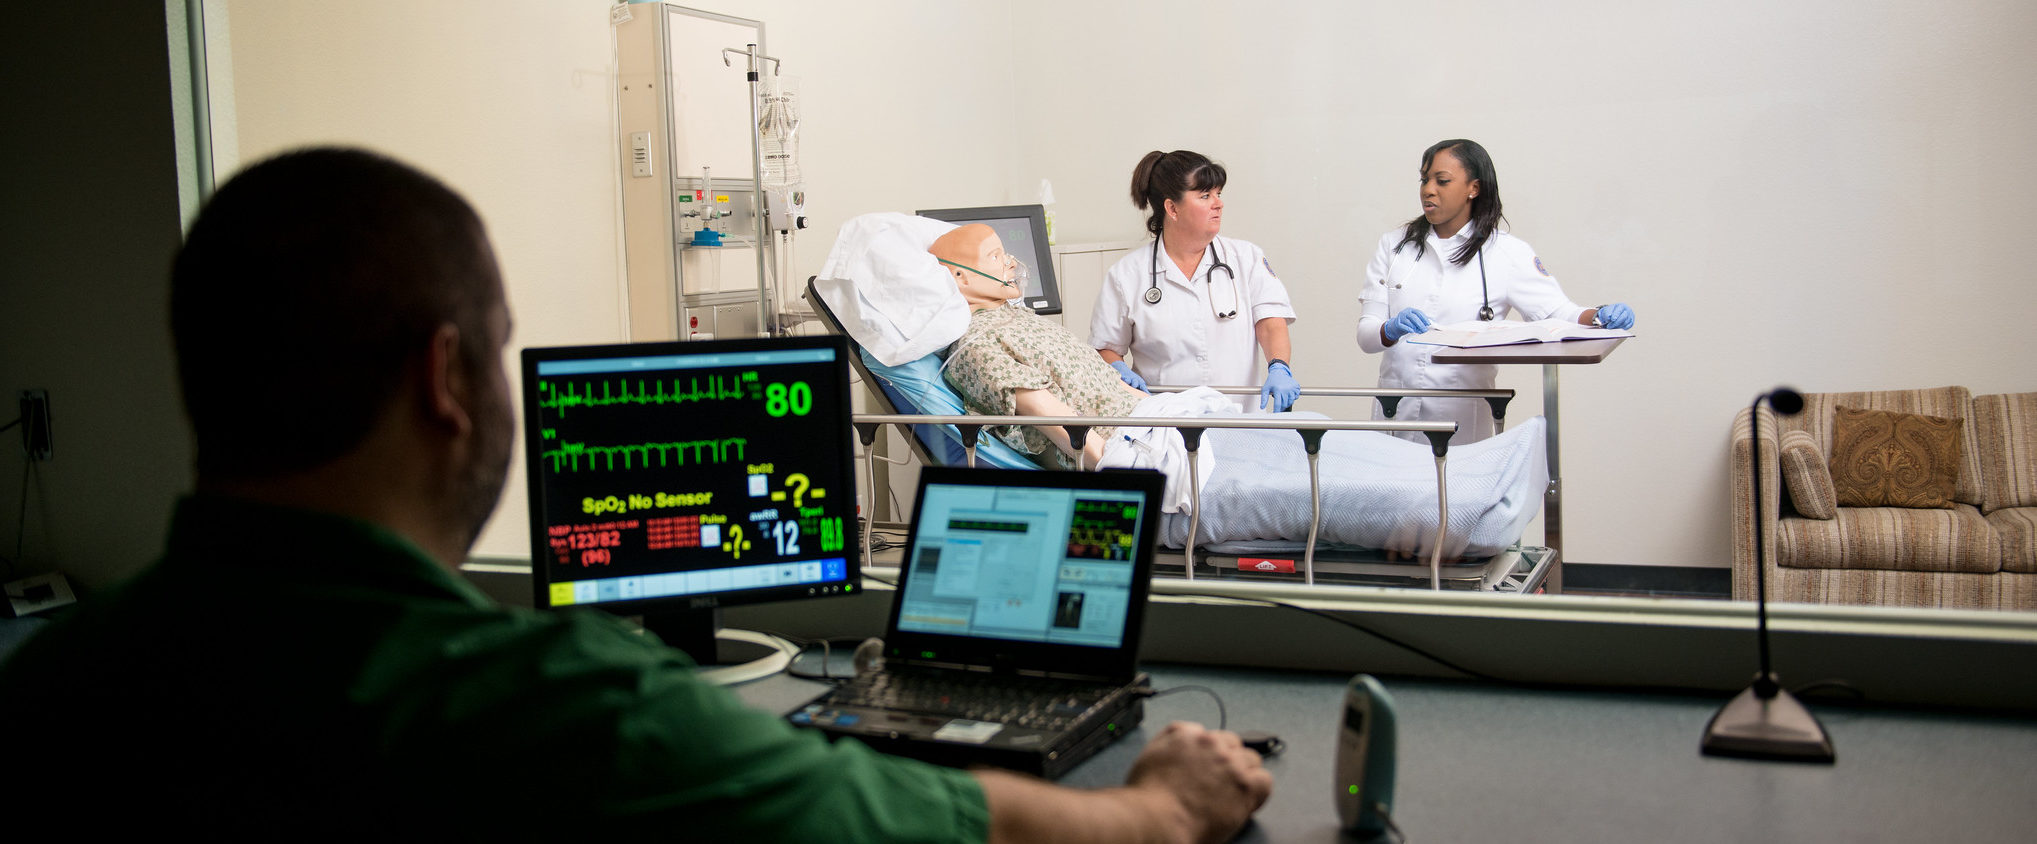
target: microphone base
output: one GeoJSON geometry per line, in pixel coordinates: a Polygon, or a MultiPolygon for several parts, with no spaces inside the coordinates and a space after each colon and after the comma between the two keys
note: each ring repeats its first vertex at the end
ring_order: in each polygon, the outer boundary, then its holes
{"type": "Polygon", "coordinates": [[[1828,764],[1835,762],[1835,750],[1823,727],[1804,705],[1787,691],[1778,689],[1773,698],[1764,698],[1751,686],[1723,705],[1707,726],[1701,745],[1704,755],[1828,764]]]}

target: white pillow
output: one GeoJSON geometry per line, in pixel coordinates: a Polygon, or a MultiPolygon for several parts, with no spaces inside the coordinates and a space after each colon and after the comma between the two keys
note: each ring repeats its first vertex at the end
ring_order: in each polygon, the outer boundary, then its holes
{"type": "Polygon", "coordinates": [[[938,237],[957,227],[951,223],[894,212],[880,212],[857,216],[844,223],[814,285],[850,336],[873,357],[887,366],[898,366],[943,349],[961,338],[970,322],[967,304],[950,273],[927,251],[938,237]]]}

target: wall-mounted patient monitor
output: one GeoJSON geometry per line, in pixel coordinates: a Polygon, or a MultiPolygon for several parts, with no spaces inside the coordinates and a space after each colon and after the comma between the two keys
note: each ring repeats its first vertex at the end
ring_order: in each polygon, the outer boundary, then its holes
{"type": "Polygon", "coordinates": [[[1046,315],[1061,314],[1062,302],[1051,249],[1047,242],[1044,205],[1027,205],[921,210],[917,215],[959,224],[984,223],[996,231],[1007,253],[1028,266],[1029,276],[1022,300],[1035,312],[1046,315]]]}
{"type": "Polygon", "coordinates": [[[837,597],[861,589],[846,343],[839,335],[528,349],[521,356],[535,605],[541,608],[594,607],[624,616],[643,616],[645,627],[704,663],[714,662],[714,610],[728,604],[837,597]]]}

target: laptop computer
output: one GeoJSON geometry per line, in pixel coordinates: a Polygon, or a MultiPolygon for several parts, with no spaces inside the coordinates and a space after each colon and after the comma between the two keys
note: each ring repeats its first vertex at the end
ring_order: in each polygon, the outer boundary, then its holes
{"type": "Polygon", "coordinates": [[[789,720],[836,736],[854,736],[878,750],[951,766],[986,764],[1055,779],[1139,724],[1149,683],[1137,669],[1137,654],[1151,574],[1165,478],[1153,471],[1059,472],[929,467],[923,469],[884,644],[883,663],[789,714],[789,720]]]}

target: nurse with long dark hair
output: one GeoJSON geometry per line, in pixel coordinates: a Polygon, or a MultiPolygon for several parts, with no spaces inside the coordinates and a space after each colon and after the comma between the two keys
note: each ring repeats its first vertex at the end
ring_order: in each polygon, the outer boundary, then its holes
{"type": "MultiPolygon", "coordinates": [[[[1632,328],[1635,313],[1625,304],[1613,303],[1590,308],[1571,302],[1532,247],[1498,227],[1504,219],[1496,171],[1486,150],[1474,141],[1454,138],[1430,146],[1421,157],[1420,216],[1382,235],[1361,288],[1357,339],[1364,352],[1383,354],[1378,381],[1380,387],[1492,389],[1498,368],[1489,364],[1436,364],[1430,358],[1439,347],[1405,341],[1435,325],[1504,318],[1510,310],[1530,321],[1554,318],[1617,329],[1632,328]]],[[[1495,433],[1488,405],[1481,399],[1403,398],[1395,421],[1457,421],[1455,444],[1474,442],[1495,433]]],[[[1375,419],[1386,419],[1382,409],[1375,408],[1375,419]]],[[[1421,442],[1420,434],[1401,434],[1421,442]]]]}

